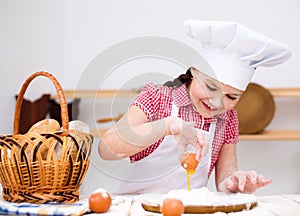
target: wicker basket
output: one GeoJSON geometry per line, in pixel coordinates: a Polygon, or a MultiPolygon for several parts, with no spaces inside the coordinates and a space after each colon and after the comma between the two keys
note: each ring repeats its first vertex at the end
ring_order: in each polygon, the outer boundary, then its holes
{"type": "Polygon", "coordinates": [[[69,122],[67,106],[63,91],[60,85],[54,76],[46,72],[36,72],[29,77],[24,83],[20,91],[16,106],[14,121],[14,135],[0,136],[0,181],[3,188],[2,195],[5,200],[17,203],[23,202],[38,203],[56,202],[61,203],[70,203],[79,200],[79,189],[86,174],[90,161],[91,149],[93,138],[90,134],[76,131],[76,137],[69,129],[69,122]],[[43,76],[49,78],[53,83],[55,87],[60,101],[62,122],[62,130],[51,133],[35,133],[19,134],[20,109],[25,92],[30,82],[38,76],[43,76]],[[60,151],[59,155],[55,148],[59,147],[60,151]]]}

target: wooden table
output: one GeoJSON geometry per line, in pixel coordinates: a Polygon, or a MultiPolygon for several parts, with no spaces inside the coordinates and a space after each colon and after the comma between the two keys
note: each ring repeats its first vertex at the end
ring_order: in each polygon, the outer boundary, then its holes
{"type": "MultiPolygon", "coordinates": [[[[211,216],[277,216],[300,216],[300,194],[294,194],[292,195],[283,195],[261,196],[257,196],[258,205],[252,209],[239,212],[229,213],[222,213],[220,212],[212,214],[200,214],[202,215],[211,216]]],[[[123,196],[113,196],[113,203],[108,212],[100,214],[89,212],[88,207],[87,199],[81,199],[82,206],[76,205],[76,212],[74,212],[74,206],[68,207],[71,211],[67,211],[73,215],[80,215],[80,210],[83,212],[88,212],[83,216],[162,216],[158,213],[149,212],[144,210],[140,202],[136,201],[135,196],[123,196]]],[[[9,203],[2,200],[2,204],[0,201],[1,208],[4,205],[10,205],[6,206],[11,210],[13,203],[9,203]]],[[[199,214],[185,214],[182,216],[194,216],[199,214]]],[[[31,208],[25,205],[20,205],[24,208],[31,208]]],[[[36,213],[37,206],[32,207],[36,213]]],[[[65,208],[68,206],[63,206],[59,208],[65,208]]],[[[6,211],[1,214],[2,216],[6,211]]],[[[58,212],[56,211],[50,211],[53,212],[58,212]]],[[[29,212],[33,212],[27,210],[29,212]]]]}

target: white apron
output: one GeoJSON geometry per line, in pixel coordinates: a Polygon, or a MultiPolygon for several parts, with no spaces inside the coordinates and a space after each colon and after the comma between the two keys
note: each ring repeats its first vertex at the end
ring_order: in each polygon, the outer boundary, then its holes
{"type": "MultiPolygon", "coordinates": [[[[133,163],[129,169],[127,175],[122,181],[118,188],[113,194],[135,194],[155,192],[159,192],[163,193],[175,189],[187,189],[187,180],[186,171],[180,164],[178,160],[178,147],[174,135],[170,135],[165,137],[162,143],[151,154],[139,161],[133,163]]],[[[207,185],[209,169],[210,169],[212,149],[212,143],[214,135],[216,123],[211,123],[209,131],[202,131],[205,136],[206,136],[208,144],[208,152],[201,160],[198,166],[195,174],[190,176],[191,188],[198,188],[207,185]]],[[[171,116],[178,116],[178,108],[173,102],[171,116]]]]}

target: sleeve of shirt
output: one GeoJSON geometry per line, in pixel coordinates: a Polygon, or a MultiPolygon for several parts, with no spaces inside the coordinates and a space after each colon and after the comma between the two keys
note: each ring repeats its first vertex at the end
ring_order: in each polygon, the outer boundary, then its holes
{"type": "Polygon", "coordinates": [[[140,93],[135,99],[132,104],[140,108],[146,115],[149,121],[153,121],[164,116],[166,116],[160,112],[165,111],[167,110],[163,107],[167,104],[172,103],[170,102],[168,103],[169,97],[166,96],[167,93],[166,88],[159,86],[153,85],[155,84],[150,83],[150,84],[145,85],[140,93]]]}
{"type": "Polygon", "coordinates": [[[236,110],[234,109],[232,109],[228,111],[227,114],[226,130],[225,135],[224,144],[233,144],[238,142],[239,131],[238,126],[238,115],[236,110]]]}

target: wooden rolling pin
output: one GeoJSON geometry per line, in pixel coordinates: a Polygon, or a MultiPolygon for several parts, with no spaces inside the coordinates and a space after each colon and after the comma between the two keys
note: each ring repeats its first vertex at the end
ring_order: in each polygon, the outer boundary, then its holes
{"type": "Polygon", "coordinates": [[[101,118],[97,120],[97,123],[104,123],[108,122],[117,121],[121,119],[124,114],[125,113],[123,113],[119,114],[119,115],[115,117],[101,118]]]}

